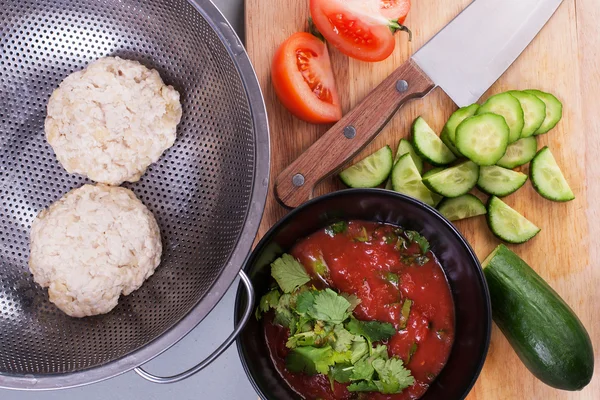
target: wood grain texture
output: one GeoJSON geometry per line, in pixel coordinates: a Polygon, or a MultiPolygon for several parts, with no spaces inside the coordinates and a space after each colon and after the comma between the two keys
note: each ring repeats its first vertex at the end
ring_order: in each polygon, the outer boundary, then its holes
{"type": "MultiPolygon", "coordinates": [[[[549,145],[577,197],[574,201],[563,204],[550,202],[540,197],[528,183],[516,193],[506,198],[506,202],[542,228],[541,233],[524,245],[510,246],[542,276],[571,306],[587,328],[594,344],[597,369],[600,362],[600,111],[597,98],[600,91],[600,10],[598,0],[564,0],[558,11],[522,55],[483,97],[509,89],[539,88],[554,93],[564,103],[564,115],[560,123],[550,133],[538,137],[539,147],[549,145]]],[[[310,125],[294,118],[278,103],[270,83],[269,65],[276,47],[292,33],[306,28],[308,5],[307,0],[246,0],[246,44],[265,96],[271,131],[271,181],[330,127],[310,125]]],[[[333,66],[343,110],[347,112],[465,7],[470,0],[458,0],[443,3],[438,0],[416,0],[405,24],[413,30],[413,40],[410,44],[404,34],[396,34],[397,46],[393,55],[383,62],[371,64],[349,59],[330,47],[333,66]]],[[[494,325],[489,354],[480,377],[469,396],[468,400],[513,399],[538,399],[551,400],[576,399],[595,400],[600,398],[600,373],[596,373],[590,385],[580,392],[566,392],[553,389],[536,380],[520,362],[506,340],[494,325]]],[[[357,156],[356,161],[387,144],[395,148],[399,139],[408,136],[411,122],[421,114],[438,133],[447,118],[456,108],[452,101],[438,88],[423,99],[410,102],[399,111],[376,139],[357,156]]],[[[457,226],[469,241],[480,258],[485,257],[499,242],[490,233],[483,218],[457,222],[457,226]]],[[[270,226],[287,212],[275,199],[271,189],[259,234],[263,235],[270,226]]],[[[315,196],[344,187],[336,177],[324,180],[315,190],[315,196]]]]}

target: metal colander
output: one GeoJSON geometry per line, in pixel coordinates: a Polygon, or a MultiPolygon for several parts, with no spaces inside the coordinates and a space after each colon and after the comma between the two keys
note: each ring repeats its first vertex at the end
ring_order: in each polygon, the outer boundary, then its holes
{"type": "Polygon", "coordinates": [[[104,379],[136,367],[168,348],[193,328],[212,309],[235,278],[252,245],[266,198],[269,159],[268,134],[265,109],[256,78],[242,45],[227,22],[210,1],[162,0],[3,0],[0,15],[0,388],[43,389],[75,386],[104,379]],[[127,185],[155,215],[162,233],[163,255],[160,267],[140,289],[122,299],[110,314],[80,319],[68,317],[48,301],[47,291],[35,284],[28,270],[29,230],[36,214],[70,190],[87,182],[84,177],[68,174],[59,164],[43,133],[48,97],[67,75],[108,54],[136,60],[159,71],[165,83],[173,85],[181,94],[183,113],[175,144],[136,183],[127,185]]]}

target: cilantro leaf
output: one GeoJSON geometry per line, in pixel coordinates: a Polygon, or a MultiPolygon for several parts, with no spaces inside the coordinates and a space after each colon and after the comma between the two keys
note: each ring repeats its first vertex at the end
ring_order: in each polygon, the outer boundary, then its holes
{"type": "Polygon", "coordinates": [[[330,366],[334,365],[333,352],[332,348],[329,346],[319,347],[306,346],[292,349],[286,357],[286,368],[292,372],[303,372],[309,375],[314,375],[318,373],[327,374],[330,366]]]}
{"type": "Polygon", "coordinates": [[[339,294],[346,299],[350,304],[348,311],[352,312],[361,302],[361,300],[356,296],[357,295],[344,293],[343,292],[339,294]]]}
{"type": "Polygon", "coordinates": [[[377,373],[379,380],[374,382],[381,393],[388,394],[399,393],[404,389],[416,383],[409,370],[405,368],[401,359],[395,357],[387,360],[379,359],[372,361],[373,367],[377,373]]]}
{"type": "Polygon", "coordinates": [[[428,240],[417,232],[418,231],[406,231],[404,232],[409,241],[417,243],[419,246],[423,255],[427,253],[430,247],[428,240]]]}
{"type": "Polygon", "coordinates": [[[352,352],[348,350],[349,351],[339,352],[335,352],[334,350],[332,357],[334,363],[346,363],[350,361],[352,352]]]}
{"type": "Polygon", "coordinates": [[[373,360],[379,358],[386,360],[389,358],[388,354],[388,350],[386,345],[378,345],[372,350],[371,355],[371,359],[373,360]]]}
{"type": "Polygon", "coordinates": [[[302,346],[319,346],[323,344],[326,339],[327,333],[323,332],[324,333],[319,334],[313,331],[309,331],[305,332],[297,333],[289,337],[286,343],[286,347],[290,348],[294,348],[302,346]]]}
{"type": "Polygon", "coordinates": [[[354,368],[351,375],[350,379],[353,381],[366,380],[371,380],[375,371],[372,365],[372,361],[371,357],[365,357],[354,364],[354,368]]]}
{"type": "Polygon", "coordinates": [[[266,313],[272,308],[276,308],[280,298],[281,294],[278,289],[273,289],[266,294],[262,296],[259,305],[256,309],[255,315],[258,321],[260,318],[262,313],[266,313]]]}
{"type": "Polygon", "coordinates": [[[351,364],[356,364],[361,358],[369,353],[369,347],[364,337],[360,336],[355,336],[351,346],[351,353],[352,351],[351,360],[351,364]]]}
{"type": "Polygon", "coordinates": [[[360,321],[354,318],[352,318],[346,325],[347,330],[356,335],[364,336],[370,343],[387,339],[394,335],[396,331],[393,325],[389,323],[376,321],[360,321]]]}
{"type": "Polygon", "coordinates": [[[310,310],[308,310],[308,314],[315,319],[336,324],[340,324],[349,317],[350,313],[348,310],[351,304],[346,299],[330,289],[326,289],[315,294],[314,304],[310,310]]]}
{"type": "Polygon", "coordinates": [[[286,293],[290,293],[310,281],[310,277],[306,272],[303,266],[292,256],[288,254],[283,254],[280,258],[276,259],[271,265],[271,273],[273,277],[277,282],[282,291],[286,293]]]}
{"type": "Polygon", "coordinates": [[[311,317],[305,315],[301,315],[298,319],[296,327],[296,332],[304,332],[311,331],[313,330],[312,319],[311,317]]]}
{"type": "Polygon", "coordinates": [[[355,336],[346,330],[340,323],[339,325],[335,325],[333,330],[334,338],[331,344],[335,351],[344,352],[350,349],[353,342],[355,336]]]}
{"type": "Polygon", "coordinates": [[[354,382],[347,387],[348,392],[369,392],[378,391],[378,389],[376,385],[371,381],[361,380],[363,381],[354,382]]]}
{"type": "Polygon", "coordinates": [[[336,234],[345,232],[347,229],[348,225],[346,221],[340,221],[335,223],[334,223],[325,228],[325,233],[333,238],[336,234]]]}
{"type": "Polygon", "coordinates": [[[274,324],[277,324],[290,329],[290,334],[294,334],[296,327],[297,320],[290,310],[286,308],[280,308],[278,307],[275,312],[275,317],[273,321],[274,324]]]}
{"type": "Polygon", "coordinates": [[[335,364],[330,370],[329,376],[334,380],[340,383],[346,383],[350,382],[350,377],[352,374],[354,367],[348,363],[342,364],[335,364]]]}
{"type": "Polygon", "coordinates": [[[315,296],[314,292],[309,290],[310,291],[305,291],[299,294],[296,301],[296,306],[295,311],[299,314],[303,315],[307,313],[311,309],[313,305],[315,300],[315,296]]]}

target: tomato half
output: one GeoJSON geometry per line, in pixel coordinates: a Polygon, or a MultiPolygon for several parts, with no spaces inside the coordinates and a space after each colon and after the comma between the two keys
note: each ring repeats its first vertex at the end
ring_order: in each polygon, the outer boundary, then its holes
{"type": "Polygon", "coordinates": [[[399,24],[403,24],[409,11],[411,7],[411,0],[379,0],[380,4],[380,8],[383,15],[387,18],[391,20],[397,20],[399,24]]]}
{"type": "Polygon", "coordinates": [[[394,50],[395,42],[392,32],[389,27],[390,19],[383,15],[380,0],[310,0],[310,11],[315,25],[325,39],[343,53],[351,57],[365,61],[381,61],[388,57],[394,50]]]}
{"type": "Polygon", "coordinates": [[[293,114],[300,119],[313,123],[328,123],[337,121],[343,116],[336,88],[328,52],[326,44],[311,34],[304,32],[292,34],[277,50],[273,60],[271,71],[272,82],[276,93],[282,104],[293,114]]]}

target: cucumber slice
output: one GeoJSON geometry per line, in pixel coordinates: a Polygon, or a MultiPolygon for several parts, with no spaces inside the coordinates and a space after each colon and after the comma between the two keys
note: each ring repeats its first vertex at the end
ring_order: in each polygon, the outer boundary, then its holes
{"type": "Polygon", "coordinates": [[[526,367],[541,381],[555,388],[574,391],[583,389],[591,380],[594,374],[594,349],[588,333],[574,312],[564,301],[537,273],[513,252],[503,245],[499,245],[482,263],[491,301],[493,319],[526,367]]]}
{"type": "Polygon", "coordinates": [[[412,128],[412,139],[415,150],[419,156],[433,165],[437,166],[446,165],[457,159],[454,155],[429,126],[422,117],[418,117],[415,121],[412,128]]]}
{"type": "Polygon", "coordinates": [[[456,145],[458,149],[463,155],[479,165],[493,165],[501,159],[505,153],[508,145],[508,139],[510,130],[503,117],[492,113],[485,113],[470,117],[466,119],[458,125],[456,132],[456,145]]]}
{"type": "Polygon", "coordinates": [[[550,200],[562,202],[573,200],[575,197],[550,150],[544,146],[536,155],[533,159],[530,166],[530,171],[532,183],[536,191],[545,198],[550,200]]]}
{"type": "Polygon", "coordinates": [[[471,161],[466,161],[462,163],[429,176],[423,179],[425,186],[434,192],[449,198],[457,197],[465,194],[473,188],[477,182],[479,174],[479,166],[471,161]]]}
{"type": "Polygon", "coordinates": [[[506,196],[514,192],[524,185],[527,179],[527,175],[526,174],[497,166],[485,166],[480,169],[479,178],[477,184],[478,188],[485,193],[501,197],[506,196]]]}
{"type": "Polygon", "coordinates": [[[446,168],[440,167],[435,167],[431,169],[423,174],[422,177],[424,179],[445,169],[446,168]]]}
{"type": "Polygon", "coordinates": [[[482,105],[477,110],[476,114],[493,113],[503,116],[510,130],[509,139],[509,143],[516,142],[521,136],[524,125],[524,112],[518,99],[506,92],[492,96],[482,105]]]}
{"type": "Polygon", "coordinates": [[[472,194],[468,193],[455,198],[446,199],[439,204],[438,209],[439,212],[450,221],[454,221],[458,220],[486,214],[487,212],[486,208],[482,201],[472,194]]]}
{"type": "Polygon", "coordinates": [[[456,129],[461,122],[465,119],[474,115],[479,107],[479,104],[472,104],[472,105],[460,108],[453,113],[449,118],[444,127],[441,133],[440,138],[453,153],[458,157],[462,156],[458,150],[455,145],[455,137],[456,129]]]}
{"type": "Polygon", "coordinates": [[[348,168],[342,171],[339,175],[342,181],[348,186],[354,188],[369,188],[376,187],[385,181],[385,179],[389,176],[393,166],[392,151],[388,145],[384,147],[355,164],[348,168]]]}
{"type": "Polygon", "coordinates": [[[509,91],[508,93],[515,97],[520,103],[524,113],[524,125],[520,137],[524,138],[532,136],[537,131],[544,121],[546,113],[546,104],[536,96],[527,92],[517,91],[509,91]]]}
{"type": "Polygon", "coordinates": [[[409,141],[405,139],[401,139],[399,142],[397,152],[394,161],[395,164],[403,154],[409,153],[411,156],[420,174],[423,172],[423,161],[417,154],[414,149],[413,145],[409,141]]]}
{"type": "Polygon", "coordinates": [[[532,238],[540,232],[539,228],[501,200],[495,196],[491,196],[488,202],[488,223],[491,230],[495,236],[507,242],[517,244],[526,242],[532,238]]]}
{"type": "Polygon", "coordinates": [[[553,95],[549,93],[544,92],[537,90],[530,89],[524,91],[527,93],[533,94],[545,103],[546,109],[545,117],[544,121],[534,134],[534,135],[538,135],[543,134],[547,132],[554,127],[555,127],[562,117],[562,103],[553,95]]]}
{"type": "Polygon", "coordinates": [[[497,163],[497,165],[506,168],[511,169],[525,164],[532,160],[537,151],[537,142],[535,137],[528,137],[511,144],[508,146],[505,154],[497,163]]]}
{"type": "Polygon", "coordinates": [[[420,175],[411,156],[408,153],[403,155],[393,167],[391,179],[393,188],[394,191],[413,197],[431,206],[435,206],[439,201],[437,195],[431,192],[423,183],[420,175]]]}
{"type": "MultiPolygon", "coordinates": [[[[403,154],[409,153],[411,156],[420,174],[423,172],[423,161],[416,153],[412,145],[409,141],[405,139],[400,139],[394,161],[395,164],[403,154]]],[[[392,190],[391,176],[386,183],[385,189],[392,190]]]]}

